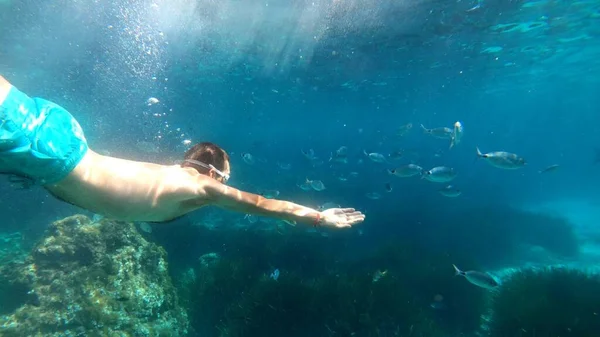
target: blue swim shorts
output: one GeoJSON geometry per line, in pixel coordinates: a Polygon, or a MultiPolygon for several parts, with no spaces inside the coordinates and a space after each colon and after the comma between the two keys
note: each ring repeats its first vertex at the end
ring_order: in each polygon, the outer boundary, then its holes
{"type": "Polygon", "coordinates": [[[47,185],[56,183],[63,179],[74,169],[84,156],[88,149],[87,142],[81,127],[71,114],[63,108],[56,104],[40,98],[31,98],[12,86],[5,100],[0,107],[0,173],[13,174],[32,179],[38,184],[47,185]]]}

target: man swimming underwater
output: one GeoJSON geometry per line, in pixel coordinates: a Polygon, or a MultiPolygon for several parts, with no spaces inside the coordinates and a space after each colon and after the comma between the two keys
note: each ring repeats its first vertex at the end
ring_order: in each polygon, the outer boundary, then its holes
{"type": "Polygon", "coordinates": [[[351,208],[333,208],[322,212],[287,201],[268,199],[258,195],[241,191],[226,185],[230,172],[229,156],[222,148],[210,143],[199,143],[186,152],[182,165],[168,166],[122,159],[101,155],[89,149],[80,125],[65,109],[52,102],[39,98],[31,98],[13,86],[0,75],[0,173],[14,174],[32,179],[41,185],[57,198],[96,213],[118,220],[160,222],[171,220],[207,205],[215,205],[229,210],[272,217],[304,224],[321,225],[336,227],[349,227],[364,220],[365,215],[351,208]]]}

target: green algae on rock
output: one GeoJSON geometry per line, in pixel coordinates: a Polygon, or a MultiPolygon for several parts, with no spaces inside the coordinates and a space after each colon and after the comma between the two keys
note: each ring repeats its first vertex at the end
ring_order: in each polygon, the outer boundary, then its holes
{"type": "Polygon", "coordinates": [[[0,268],[0,287],[13,289],[14,296],[20,303],[13,312],[2,312],[0,318],[0,335],[5,336],[186,336],[189,324],[187,315],[180,305],[167,269],[166,254],[163,248],[145,240],[131,223],[102,220],[96,223],[81,215],[76,215],[53,223],[42,240],[35,246],[25,262],[11,264],[0,268]]]}

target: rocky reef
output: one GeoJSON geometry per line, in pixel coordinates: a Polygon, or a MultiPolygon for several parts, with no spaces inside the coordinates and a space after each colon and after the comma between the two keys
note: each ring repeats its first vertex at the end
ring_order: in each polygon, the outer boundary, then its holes
{"type": "Polygon", "coordinates": [[[180,305],[167,269],[166,254],[163,248],[145,240],[136,229],[134,224],[107,220],[94,222],[81,214],[52,223],[44,238],[38,242],[24,262],[14,262],[0,267],[0,288],[3,304],[0,314],[0,336],[186,336],[189,322],[185,311],[180,305]]]}

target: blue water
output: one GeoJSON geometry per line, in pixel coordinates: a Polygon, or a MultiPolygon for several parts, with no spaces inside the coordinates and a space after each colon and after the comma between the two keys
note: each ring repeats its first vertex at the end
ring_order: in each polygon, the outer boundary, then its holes
{"type": "MultiPolygon", "coordinates": [[[[201,141],[215,142],[231,154],[231,186],[251,192],[280,190],[279,198],[314,207],[330,202],[365,212],[367,221],[353,229],[318,232],[314,240],[338,236],[357,249],[347,249],[339,254],[360,255],[394,236],[417,243],[421,247],[470,255],[483,267],[501,274],[503,269],[531,263],[566,263],[594,267],[597,234],[600,179],[596,150],[600,145],[600,42],[600,3],[596,1],[280,1],[66,1],[0,0],[0,74],[29,95],[45,97],[67,108],[79,121],[93,150],[123,158],[169,164],[177,163],[189,146],[201,141]],[[528,253],[506,251],[502,234],[529,225],[507,220],[486,233],[486,223],[502,216],[508,208],[564,217],[573,228],[577,242],[570,242],[540,225],[518,235],[528,253]],[[452,184],[463,191],[459,198],[446,198],[437,191],[445,185],[418,178],[397,178],[386,171],[410,163],[429,168],[445,165],[459,172],[452,184]],[[507,151],[526,158],[527,166],[517,170],[502,170],[476,159],[476,146],[484,152],[507,151]],[[419,128],[450,127],[458,120],[464,125],[464,139],[451,150],[447,140],[433,139],[419,128]],[[364,151],[387,155],[403,150],[402,159],[377,164],[364,156],[364,151]],[[330,155],[343,145],[349,149],[348,164],[329,163],[330,155]],[[297,186],[307,179],[322,180],[325,191],[304,191],[297,186]],[[301,153],[312,148],[322,164],[316,166],[301,153]],[[401,138],[396,130],[410,122],[414,127],[401,138]],[[540,174],[540,170],[550,165],[559,164],[559,170],[540,174]],[[251,166],[241,158],[247,152],[256,159],[251,166]],[[152,96],[161,102],[150,106],[145,102],[152,96]],[[365,196],[374,192],[382,196],[376,201],[365,196]],[[357,177],[339,180],[354,171],[357,177]]],[[[41,189],[20,191],[5,183],[0,184],[1,231],[39,238],[50,221],[84,211],[57,201],[41,189]]],[[[270,219],[262,218],[252,225],[245,216],[211,208],[194,213],[168,228],[153,225],[154,239],[168,249],[172,265],[184,269],[187,262],[210,250],[194,244],[185,226],[281,228],[270,219]],[[190,242],[182,246],[183,235],[190,242]]]]}

